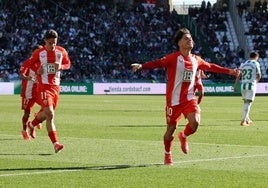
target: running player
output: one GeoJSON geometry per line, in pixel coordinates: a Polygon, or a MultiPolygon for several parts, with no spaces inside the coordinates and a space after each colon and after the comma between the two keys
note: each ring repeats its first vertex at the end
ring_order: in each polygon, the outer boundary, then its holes
{"type": "Polygon", "coordinates": [[[194,43],[190,31],[184,27],[176,33],[175,42],[179,49],[176,53],[169,54],[162,58],[157,60],[147,62],[143,64],[131,64],[133,72],[143,69],[166,68],[167,72],[168,82],[166,94],[166,121],[167,125],[163,140],[165,152],[164,164],[169,165],[173,165],[171,152],[174,140],[174,134],[182,114],[188,121],[188,122],[184,130],[178,133],[178,138],[181,144],[182,151],[186,154],[189,152],[189,148],[187,140],[187,137],[195,133],[200,125],[200,109],[195,98],[195,91],[194,87],[196,74],[197,70],[206,70],[213,72],[221,73],[238,76],[240,70],[236,69],[229,69],[213,64],[207,62],[197,55],[190,53],[194,46],[194,43]]]}
{"type": "Polygon", "coordinates": [[[44,39],[45,43],[44,47],[34,52],[31,59],[31,63],[38,67],[37,73],[38,83],[38,88],[40,100],[42,108],[42,112],[37,114],[33,121],[27,123],[30,130],[33,130],[36,125],[45,120],[49,138],[54,146],[55,153],[57,153],[63,149],[64,145],[59,143],[56,128],[54,121],[55,117],[55,109],[57,108],[60,91],[60,81],[61,71],[70,69],[71,63],[67,51],[62,47],[57,45],[58,38],[58,34],[54,29],[49,29],[45,34],[44,39]]]}

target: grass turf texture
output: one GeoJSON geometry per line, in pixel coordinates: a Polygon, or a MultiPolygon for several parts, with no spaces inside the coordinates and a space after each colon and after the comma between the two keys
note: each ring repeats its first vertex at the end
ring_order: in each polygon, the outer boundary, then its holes
{"type": "MultiPolygon", "coordinates": [[[[42,130],[37,130],[37,138],[29,141],[24,141],[20,133],[22,127],[21,124],[20,95],[9,96],[1,95],[0,100],[0,116],[1,122],[0,131],[0,187],[114,187],[135,187],[139,188],[146,187],[207,187],[268,187],[268,141],[267,110],[268,97],[258,95],[251,109],[251,117],[253,121],[253,126],[247,127],[240,127],[240,122],[242,110],[242,102],[241,97],[214,97],[208,96],[204,98],[201,105],[202,113],[201,125],[197,133],[189,138],[190,153],[186,156],[180,149],[177,137],[173,149],[173,159],[175,163],[173,167],[163,166],[163,134],[165,130],[165,117],[164,112],[165,100],[164,96],[117,96],[103,95],[87,96],[61,95],[55,119],[60,141],[66,146],[60,154],[55,154],[47,134],[44,122],[42,130]]],[[[186,121],[181,119],[177,132],[184,128],[186,121]]],[[[39,110],[36,106],[34,111],[39,110]]]]}

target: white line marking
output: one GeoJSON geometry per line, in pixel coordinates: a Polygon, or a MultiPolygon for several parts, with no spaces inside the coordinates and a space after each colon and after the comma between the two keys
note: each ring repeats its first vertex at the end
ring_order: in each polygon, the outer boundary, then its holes
{"type": "Polygon", "coordinates": [[[67,170],[53,170],[47,171],[49,170],[44,171],[34,172],[22,173],[6,174],[1,174],[0,177],[4,177],[15,176],[28,175],[39,174],[43,174],[58,173],[69,172],[82,171],[82,169],[75,169],[71,170],[69,169],[67,170]]]}
{"type": "MultiPolygon", "coordinates": [[[[220,144],[214,143],[195,143],[195,142],[191,144],[197,145],[206,145],[219,146],[234,147],[247,147],[245,148],[252,147],[252,148],[259,147],[268,147],[268,146],[254,145],[243,145],[229,144],[222,144],[218,143],[220,144]]],[[[192,143],[191,142],[189,142],[190,144],[192,143]]]]}
{"type": "Polygon", "coordinates": [[[225,160],[236,159],[249,158],[264,157],[268,157],[268,154],[265,154],[261,155],[257,155],[241,156],[225,157],[216,158],[204,159],[188,160],[185,161],[173,162],[177,164],[187,163],[200,162],[215,161],[225,160]]]}
{"type": "MultiPolygon", "coordinates": [[[[250,158],[263,157],[268,157],[268,154],[264,154],[260,155],[256,155],[240,156],[226,157],[214,158],[206,159],[188,160],[184,161],[174,162],[176,164],[191,163],[215,161],[227,160],[234,159],[250,158]]],[[[86,170],[86,169],[67,169],[65,170],[50,170],[34,172],[17,173],[11,174],[1,174],[0,177],[18,176],[26,175],[41,174],[59,173],[68,172],[74,172],[86,170]]],[[[145,166],[147,165],[130,165],[130,167],[134,167],[145,166]]],[[[92,170],[98,170],[98,168],[92,168],[92,170]]],[[[155,164],[150,164],[150,166],[154,165],[155,164]]],[[[90,166],[88,169],[91,169],[90,166]]],[[[102,167],[101,169],[103,169],[102,167]]]]}

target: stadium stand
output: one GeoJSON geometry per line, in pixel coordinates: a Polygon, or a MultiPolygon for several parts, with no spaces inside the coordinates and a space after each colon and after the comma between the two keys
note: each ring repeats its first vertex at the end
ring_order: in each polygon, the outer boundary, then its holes
{"type": "Polygon", "coordinates": [[[252,10],[246,9],[248,10],[244,11],[241,17],[245,31],[246,38],[248,42],[250,51],[254,50],[259,52],[260,56],[259,60],[261,67],[263,79],[267,81],[268,75],[267,76],[268,70],[268,15],[267,13],[268,9],[267,5],[267,1],[256,1],[252,10]]]}
{"type": "MultiPolygon", "coordinates": [[[[267,61],[268,48],[267,43],[268,39],[267,10],[267,1],[257,1],[241,0],[236,6],[237,9],[231,12],[233,10],[225,11],[222,6],[221,9],[213,7],[211,8],[196,8],[190,9],[189,14],[195,21],[198,26],[207,38],[209,44],[219,62],[224,66],[234,67],[238,67],[241,62],[245,61],[248,57],[249,52],[254,50],[259,52],[260,56],[260,63],[262,71],[262,81],[267,81],[268,76],[267,61]],[[238,29],[242,31],[239,42],[237,30],[238,29]],[[240,18],[241,22],[236,22],[237,26],[232,21],[240,18]],[[246,41],[246,45],[242,45],[243,41],[246,41]]],[[[230,5],[234,3],[233,1],[226,1],[227,5],[230,5]]],[[[224,3],[224,0],[219,3],[224,3]]]]}
{"type": "MultiPolygon", "coordinates": [[[[21,62],[29,56],[31,47],[37,43],[43,43],[42,38],[43,32],[48,28],[54,28],[60,33],[59,44],[68,49],[70,57],[73,63],[71,70],[63,74],[63,81],[70,82],[103,82],[112,81],[121,82],[132,80],[137,75],[133,74],[130,68],[130,63],[146,61],[149,58],[156,58],[173,49],[172,38],[175,32],[180,26],[175,12],[169,12],[168,8],[158,7],[146,8],[141,5],[129,8],[122,6],[115,6],[112,4],[103,4],[92,1],[79,1],[75,4],[49,1],[42,1],[38,2],[23,0],[18,2],[12,1],[6,2],[5,8],[1,9],[1,21],[3,37],[8,38],[8,44],[4,46],[1,51],[1,73],[8,76],[2,76],[2,79],[13,80],[10,76],[13,70],[18,70],[21,62]]],[[[164,73],[157,74],[158,71],[153,71],[152,74],[144,74],[138,75],[139,79],[151,79],[157,75],[157,79],[161,80],[165,79],[164,73]]]]}
{"type": "MultiPolygon", "coordinates": [[[[65,47],[68,51],[73,64],[72,68],[68,71],[64,72],[62,78],[64,82],[130,82],[134,80],[143,82],[147,81],[162,82],[166,81],[164,70],[156,70],[148,72],[142,72],[134,75],[130,69],[130,63],[142,62],[160,57],[177,49],[173,42],[173,37],[176,30],[185,24],[181,22],[179,16],[176,11],[169,11],[169,7],[161,6],[143,6],[139,0],[131,6],[122,6],[120,3],[114,4],[104,0],[80,1],[66,1],[62,0],[54,1],[50,0],[46,1],[28,0],[0,1],[0,81],[11,81],[18,80],[18,72],[20,65],[29,55],[33,45],[37,44],[43,44],[42,36],[45,30],[52,27],[60,33],[59,44],[65,47]]],[[[235,32],[236,30],[235,25],[232,21],[232,15],[228,10],[228,3],[222,3],[223,6],[218,7],[209,5],[208,7],[196,8],[189,10],[189,15],[197,21],[202,32],[202,36],[206,36],[215,57],[221,65],[229,67],[236,67],[245,59],[247,54],[244,48],[239,46],[240,41],[235,32]]],[[[252,35],[250,28],[255,21],[250,19],[257,14],[252,10],[260,10],[256,8],[251,9],[243,4],[242,8],[237,5],[237,13],[243,21],[246,33],[249,43],[254,48],[258,47],[252,39],[255,39],[257,35],[252,35]]],[[[266,74],[268,70],[266,64],[268,55],[267,46],[267,12],[266,15],[266,22],[264,19],[262,25],[266,25],[266,30],[260,29],[262,33],[258,33],[266,43],[261,49],[267,49],[264,53],[267,56],[262,58],[262,64],[265,65],[266,74]]],[[[204,51],[204,47],[196,37],[196,44],[195,53],[199,54],[208,61],[210,57],[204,51]]],[[[256,27],[263,28],[260,23],[256,27]]],[[[266,9],[261,11],[264,14],[266,9]]]]}

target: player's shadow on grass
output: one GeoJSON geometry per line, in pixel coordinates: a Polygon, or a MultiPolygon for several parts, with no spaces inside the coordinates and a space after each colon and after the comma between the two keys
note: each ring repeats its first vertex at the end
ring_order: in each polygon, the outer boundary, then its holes
{"type": "Polygon", "coordinates": [[[53,154],[48,154],[50,153],[44,154],[46,153],[34,154],[26,154],[28,153],[20,154],[22,153],[18,154],[4,154],[0,153],[0,156],[18,156],[22,155],[20,156],[34,155],[44,156],[55,155],[53,154]]]}
{"type": "Polygon", "coordinates": [[[4,172],[5,171],[41,171],[39,170],[48,171],[75,171],[92,170],[114,170],[130,168],[141,168],[154,166],[159,167],[159,166],[163,166],[165,164],[144,164],[140,165],[119,165],[101,166],[81,167],[54,167],[56,168],[50,167],[39,168],[41,167],[34,168],[36,167],[30,168],[0,168],[0,171],[4,172]]]}
{"type": "Polygon", "coordinates": [[[125,127],[132,128],[130,127],[134,128],[138,128],[136,127],[140,128],[139,127],[141,128],[146,127],[165,127],[164,123],[163,125],[118,125],[114,126],[112,125],[109,127],[125,127]]]}
{"type": "Polygon", "coordinates": [[[0,140],[4,140],[2,141],[7,140],[23,140],[20,138],[0,138],[0,140]]]}

